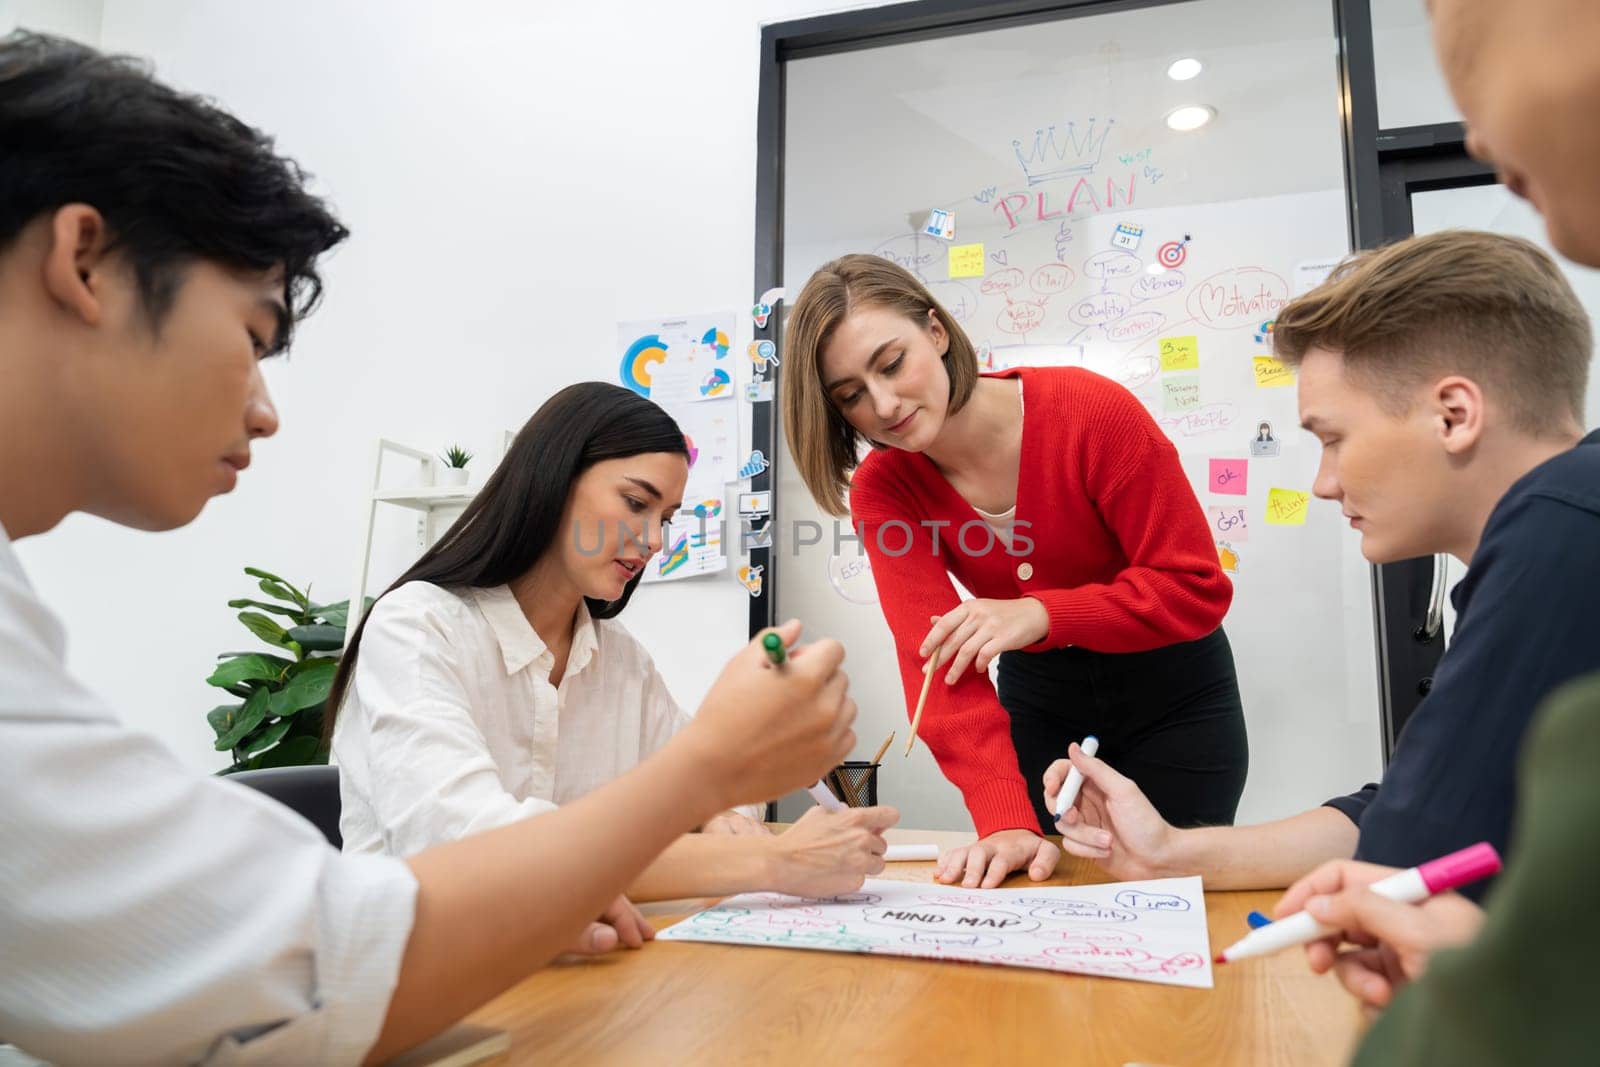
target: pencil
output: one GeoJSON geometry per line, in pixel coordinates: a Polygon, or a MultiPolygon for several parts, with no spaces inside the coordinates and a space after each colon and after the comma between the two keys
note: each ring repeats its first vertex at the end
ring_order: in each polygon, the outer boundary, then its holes
{"type": "Polygon", "coordinates": [[[869,763],[874,766],[879,763],[883,756],[894,740],[895,732],[891,730],[891,734],[886,738],[869,763]]]}
{"type": "Polygon", "coordinates": [[[925,679],[915,710],[911,725],[910,735],[903,757],[909,757],[915,742],[922,717],[934,677],[936,663],[940,651],[936,649],[924,667],[925,679]]]}

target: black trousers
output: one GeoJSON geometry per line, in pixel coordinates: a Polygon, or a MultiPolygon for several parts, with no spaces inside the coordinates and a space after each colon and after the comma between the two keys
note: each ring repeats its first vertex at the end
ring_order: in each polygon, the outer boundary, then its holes
{"type": "Polygon", "coordinates": [[[1010,716],[1013,741],[1043,832],[1055,834],[1054,815],[1044,806],[1042,776],[1053,760],[1065,758],[1069,743],[1094,733],[1100,740],[1099,757],[1136,783],[1167,822],[1177,827],[1232,824],[1248,771],[1248,742],[1231,648],[1221,628],[1206,637],[1146,652],[1117,654],[1069,648],[1030,653],[1009,651],[999,657],[998,698],[1010,716]]]}

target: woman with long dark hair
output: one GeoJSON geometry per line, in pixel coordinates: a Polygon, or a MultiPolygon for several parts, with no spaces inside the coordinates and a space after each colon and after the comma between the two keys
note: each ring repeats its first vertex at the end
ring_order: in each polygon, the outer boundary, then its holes
{"type": "MultiPolygon", "coordinates": [[[[341,829],[346,850],[404,855],[489,827],[554,810],[612,780],[660,748],[688,722],[643,648],[616,620],[661,544],[663,527],[680,505],[689,465],[684,433],[662,408],[620,386],[591,382],[566,387],[547,401],[520,431],[500,466],[450,529],[377,600],[350,640],[330,697],[329,740],[341,773],[341,829]]],[[[805,894],[847,891],[878,864],[883,840],[862,828],[880,815],[814,813],[785,835],[770,836],[753,809],[725,813],[705,826],[725,833],[691,835],[670,848],[631,888],[635,897],[664,898],[776,889],[805,894]]],[[[619,907],[625,941],[632,912],[619,907]]]]}

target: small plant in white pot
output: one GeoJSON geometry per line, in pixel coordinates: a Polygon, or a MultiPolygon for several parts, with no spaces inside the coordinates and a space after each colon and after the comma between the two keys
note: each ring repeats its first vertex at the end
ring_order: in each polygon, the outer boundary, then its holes
{"type": "Polygon", "coordinates": [[[463,486],[467,484],[467,464],[473,459],[473,454],[464,450],[458,445],[453,445],[439,457],[445,463],[440,473],[440,484],[447,486],[463,486]]]}

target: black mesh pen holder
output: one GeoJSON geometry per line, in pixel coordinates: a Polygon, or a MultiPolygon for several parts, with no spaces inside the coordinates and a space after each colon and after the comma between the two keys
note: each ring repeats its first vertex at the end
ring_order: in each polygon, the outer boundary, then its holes
{"type": "Polygon", "coordinates": [[[847,761],[828,773],[825,782],[834,795],[850,807],[872,807],[877,805],[877,773],[880,765],[867,761],[847,761]]]}

